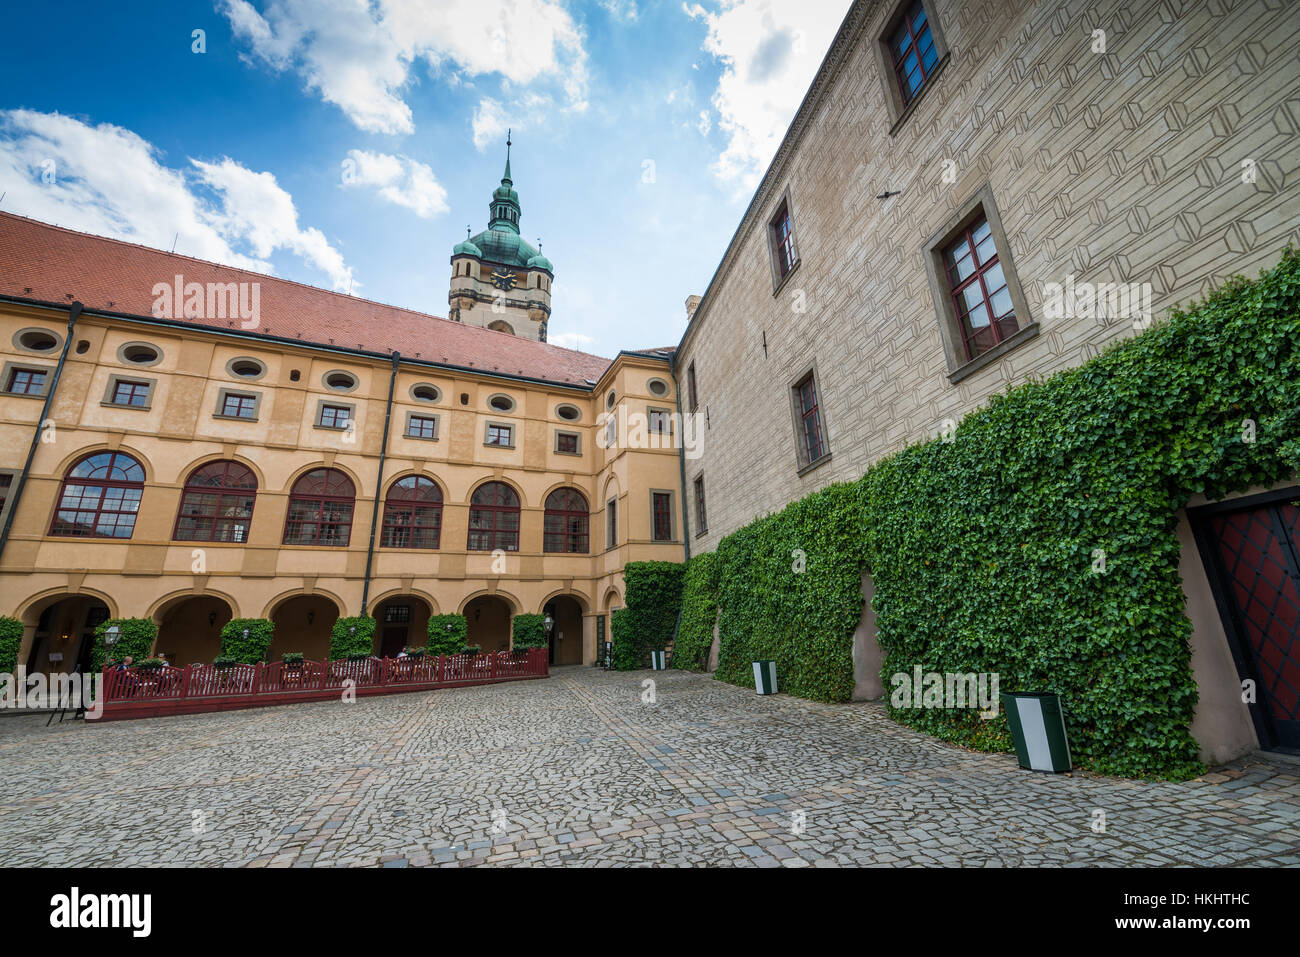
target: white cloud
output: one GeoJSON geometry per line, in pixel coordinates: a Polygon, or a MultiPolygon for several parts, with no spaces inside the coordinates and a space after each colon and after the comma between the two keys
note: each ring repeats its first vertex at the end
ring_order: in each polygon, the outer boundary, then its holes
{"type": "Polygon", "coordinates": [[[404,97],[413,63],[423,59],[432,69],[460,70],[472,76],[498,74],[510,85],[525,86],[544,79],[555,81],[563,92],[567,110],[586,109],[587,69],[583,35],[567,11],[554,0],[370,0],[268,0],[262,13],[245,0],[218,0],[237,37],[250,45],[252,56],[276,70],[295,69],[309,89],[340,108],[361,130],[391,134],[413,132],[412,112],[404,97]]]}
{"type": "Polygon", "coordinates": [[[716,13],[698,4],[682,6],[688,16],[703,20],[709,29],[703,48],[724,65],[712,102],[718,113],[718,125],[728,140],[713,169],[720,178],[737,182],[743,189],[754,189],[771,160],[850,4],[850,0],[724,0],[716,13]]]}
{"type": "Polygon", "coordinates": [[[445,191],[429,166],[401,155],[393,155],[354,149],[348,152],[343,181],[344,188],[368,186],[376,188],[383,199],[411,210],[418,216],[427,219],[449,211],[445,191]]]}
{"type": "Polygon", "coordinates": [[[344,289],[352,282],[352,273],[341,254],[317,228],[301,228],[292,196],[279,186],[271,172],[255,172],[226,157],[212,163],[191,159],[188,166],[174,170],[159,163],[157,148],[131,131],[107,123],[93,126],[63,114],[17,110],[0,112],[0,179],[8,191],[4,208],[43,221],[162,249],[176,248],[177,253],[272,274],[269,257],[278,250],[288,250],[327,274],[335,288],[344,289]],[[54,173],[48,183],[41,175],[47,169],[54,173]]]}
{"type": "Polygon", "coordinates": [[[701,135],[707,136],[712,127],[712,122],[710,114],[707,110],[700,110],[697,127],[701,135]]]}
{"type": "Polygon", "coordinates": [[[639,11],[636,3],[631,0],[600,0],[600,6],[605,9],[612,19],[620,21],[631,22],[637,21],[639,17],[639,11]]]}

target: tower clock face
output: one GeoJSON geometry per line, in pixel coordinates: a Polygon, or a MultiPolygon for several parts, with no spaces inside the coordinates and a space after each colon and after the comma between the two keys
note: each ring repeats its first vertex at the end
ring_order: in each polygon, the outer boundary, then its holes
{"type": "Polygon", "coordinates": [[[514,288],[518,281],[517,275],[512,271],[499,267],[493,271],[490,277],[493,284],[498,288],[502,290],[509,290],[514,288]]]}

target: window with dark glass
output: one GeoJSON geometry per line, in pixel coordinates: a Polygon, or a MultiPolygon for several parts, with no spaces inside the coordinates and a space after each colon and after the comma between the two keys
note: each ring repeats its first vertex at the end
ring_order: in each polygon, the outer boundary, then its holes
{"type": "Polygon", "coordinates": [[[140,407],[147,406],[150,389],[149,384],[124,380],[119,380],[114,384],[112,403],[118,405],[140,407]]]}
{"type": "Polygon", "coordinates": [[[487,433],[486,444],[490,445],[503,446],[508,447],[512,445],[512,427],[507,425],[493,425],[489,424],[487,428],[487,433]]]}
{"type": "Polygon", "coordinates": [[[255,418],[257,406],[256,396],[236,393],[225,393],[222,405],[222,415],[227,417],[246,418],[255,418]]]}
{"type": "Polygon", "coordinates": [[[544,521],[544,552],[586,554],[589,550],[589,510],[587,500],[577,489],[561,488],[552,492],[546,499],[544,521]]]}
{"type": "Polygon", "coordinates": [[[407,436],[416,438],[433,439],[437,438],[437,417],[411,415],[408,420],[407,436]]]}
{"type": "Polygon", "coordinates": [[[696,477],[694,482],[697,528],[697,534],[701,534],[707,531],[707,517],[705,499],[705,486],[704,475],[696,477]]]}
{"type": "Polygon", "coordinates": [[[44,386],[47,376],[47,372],[43,370],[19,369],[12,369],[6,384],[6,391],[12,394],[27,395],[43,395],[44,386]]]}
{"type": "Polygon", "coordinates": [[[617,500],[611,499],[607,504],[606,516],[607,521],[606,534],[607,532],[606,549],[617,546],[618,536],[617,500]]]}
{"type": "Polygon", "coordinates": [[[476,489],[471,498],[467,549],[477,551],[489,551],[500,549],[507,551],[517,551],[519,546],[520,504],[516,492],[509,486],[500,482],[488,482],[476,489]]]}
{"type": "Polygon", "coordinates": [[[652,522],[653,540],[658,541],[671,541],[673,537],[672,521],[671,494],[666,492],[653,492],[652,497],[652,522]]]}
{"type": "Polygon", "coordinates": [[[794,244],[791,218],[788,203],[783,202],[770,223],[770,227],[777,266],[780,278],[784,278],[794,267],[797,261],[794,244]]]}
{"type": "Polygon", "coordinates": [[[347,406],[338,406],[325,404],[321,408],[319,426],[326,428],[347,429],[351,420],[351,408],[347,406]]]}
{"type": "Polygon", "coordinates": [[[126,453],[105,451],[90,455],[82,459],[69,470],[63,484],[50,531],[51,535],[78,537],[100,537],[129,539],[132,535],[142,496],[145,473],[140,463],[126,453]]]}
{"type": "Polygon", "coordinates": [[[0,474],[0,518],[4,517],[5,509],[8,503],[12,485],[13,475],[9,473],[0,474]]]}
{"type": "Polygon", "coordinates": [[[320,468],[308,472],[297,480],[291,491],[283,541],[284,545],[313,545],[339,547],[346,546],[349,542],[355,502],[355,489],[351,480],[338,469],[320,468]]]}
{"type": "Polygon", "coordinates": [[[956,238],[943,252],[943,259],[966,358],[974,359],[1015,333],[1018,327],[1011,296],[987,218],[982,215],[956,238]]]}
{"type": "Polygon", "coordinates": [[[695,365],[692,361],[688,368],[688,386],[689,408],[691,412],[695,412],[698,407],[698,401],[696,379],[695,365]]]}
{"type": "Polygon", "coordinates": [[[810,374],[795,387],[798,416],[799,437],[803,464],[809,464],[821,458],[826,453],[815,378],[810,374]]]}
{"type": "Polygon", "coordinates": [[[909,103],[924,84],[933,70],[939,58],[924,7],[920,0],[916,0],[903,15],[891,39],[890,50],[904,103],[909,103]]]}
{"type": "Polygon", "coordinates": [[[246,465],[232,461],[217,461],[201,466],[193,471],[186,480],[173,537],[176,541],[247,542],[258,484],[254,474],[246,465]]]}
{"type": "Polygon", "coordinates": [[[561,432],[556,434],[556,451],[562,453],[579,454],[579,436],[574,433],[565,433],[561,432]]]}
{"type": "Polygon", "coordinates": [[[435,549],[439,548],[443,500],[442,492],[436,483],[424,476],[409,476],[394,483],[387,494],[382,526],[381,547],[435,549]]]}

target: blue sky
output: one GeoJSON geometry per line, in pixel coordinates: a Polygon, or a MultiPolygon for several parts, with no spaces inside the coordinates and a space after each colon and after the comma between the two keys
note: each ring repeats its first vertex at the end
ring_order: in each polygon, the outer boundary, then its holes
{"type": "Polygon", "coordinates": [[[684,297],[703,291],[849,4],[847,0],[724,0],[692,4],[617,0],[227,0],[127,3],[59,3],[10,5],[0,51],[0,209],[75,228],[232,264],[445,316],[451,245],[486,226],[488,197],[502,175],[506,127],[514,128],[513,175],[522,203],[522,233],[555,263],[551,341],[610,356],[619,349],[674,344],[685,326],[684,297]]]}

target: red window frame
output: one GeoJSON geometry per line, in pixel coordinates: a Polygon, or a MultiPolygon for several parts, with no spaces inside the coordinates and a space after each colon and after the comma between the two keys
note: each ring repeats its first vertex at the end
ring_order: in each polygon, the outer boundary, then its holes
{"type": "Polygon", "coordinates": [[[467,541],[467,551],[492,551],[498,549],[509,551],[519,551],[520,506],[518,496],[514,489],[502,482],[488,482],[476,489],[472,496],[467,541]]]}
{"type": "Polygon", "coordinates": [[[893,57],[895,73],[904,104],[909,103],[924,87],[938,60],[938,54],[928,16],[921,0],[915,0],[901,19],[891,38],[890,50],[893,57]],[[906,61],[909,54],[915,54],[916,70],[911,72],[906,69],[906,61]],[[911,88],[907,77],[920,73],[920,82],[911,88]],[[930,56],[930,63],[926,65],[926,57],[930,56]]]}
{"type": "Polygon", "coordinates": [[[505,447],[509,447],[513,445],[513,427],[508,425],[495,425],[489,424],[487,428],[487,433],[486,444],[491,445],[505,447]]]}
{"type": "Polygon", "coordinates": [[[562,453],[579,454],[579,438],[577,434],[573,433],[557,433],[556,451],[562,453]]]}
{"type": "Polygon", "coordinates": [[[799,405],[800,425],[800,436],[806,465],[821,459],[825,453],[825,449],[815,379],[814,375],[809,375],[795,387],[799,405]]]}
{"type": "Polygon", "coordinates": [[[321,417],[319,425],[324,428],[347,429],[352,420],[352,409],[347,406],[324,404],[321,409],[321,417]]]}
{"type": "Polygon", "coordinates": [[[430,439],[436,438],[437,426],[437,418],[429,416],[411,415],[408,421],[407,437],[430,439]]]}
{"type": "Polygon", "coordinates": [[[986,216],[980,215],[943,249],[944,266],[951,293],[951,297],[965,354],[968,361],[988,351],[1018,331],[1018,325],[1006,275],[998,253],[995,239],[986,216]],[[971,309],[967,309],[967,292],[978,292],[978,307],[985,311],[988,323],[977,328],[970,323],[971,309]],[[1005,298],[1006,308],[1002,314],[995,314],[994,299],[1005,298]],[[971,271],[962,279],[960,266],[969,258],[971,271]],[[985,253],[981,256],[980,247],[985,247],[985,253]]]}
{"type": "Polygon", "coordinates": [[[704,475],[699,475],[694,482],[695,491],[698,531],[702,533],[707,531],[707,517],[705,497],[705,490],[704,475]]]}
{"type": "Polygon", "coordinates": [[[246,466],[235,461],[223,460],[208,463],[192,471],[186,480],[173,534],[173,540],[245,543],[248,539],[258,486],[255,474],[246,466]]]}
{"type": "Polygon", "coordinates": [[[652,530],[653,540],[663,542],[672,540],[672,527],[671,494],[666,492],[652,492],[652,530]]]}
{"type": "Polygon", "coordinates": [[[128,539],[132,536],[143,492],[145,472],[140,463],[126,453],[103,451],[85,456],[71,467],[65,476],[49,531],[50,536],[128,539]]]}
{"type": "Polygon", "coordinates": [[[43,393],[44,385],[48,374],[46,370],[40,370],[16,368],[10,371],[9,381],[6,385],[6,391],[11,394],[22,395],[39,395],[43,393]]]}
{"type": "Polygon", "coordinates": [[[436,549],[440,547],[443,494],[438,484],[426,477],[413,475],[401,479],[390,487],[385,503],[381,532],[380,547],[424,549],[436,549]]]}
{"type": "Polygon", "coordinates": [[[793,242],[792,223],[788,203],[784,200],[770,223],[780,276],[782,279],[792,271],[797,261],[793,242]]]}
{"type": "Polygon", "coordinates": [[[319,468],[309,471],[296,481],[290,494],[282,543],[286,545],[299,545],[329,547],[346,547],[349,543],[355,503],[355,486],[345,474],[336,469],[319,468]]]}
{"type": "Polygon", "coordinates": [[[238,418],[253,418],[256,411],[256,396],[237,393],[228,393],[224,396],[221,415],[238,418]]]}
{"type": "Polygon", "coordinates": [[[112,404],[133,407],[142,407],[146,405],[148,399],[150,388],[149,384],[124,380],[117,380],[114,386],[112,404]]]}
{"type": "Polygon", "coordinates": [[[585,496],[575,488],[559,488],[548,495],[545,505],[543,547],[544,552],[558,553],[585,554],[589,552],[589,507],[585,496]]]}

